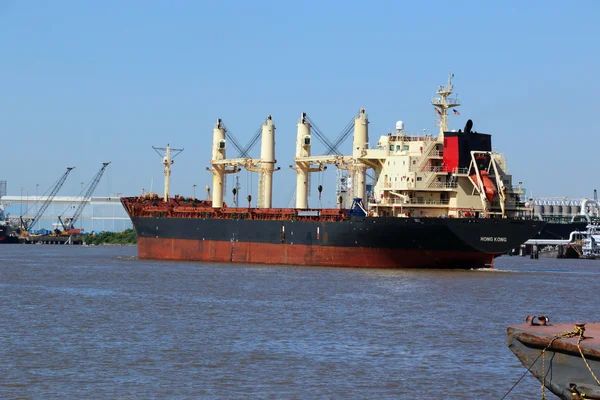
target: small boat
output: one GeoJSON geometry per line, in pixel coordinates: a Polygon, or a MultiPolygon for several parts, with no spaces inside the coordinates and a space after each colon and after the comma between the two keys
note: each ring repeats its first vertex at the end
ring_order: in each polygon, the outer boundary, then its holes
{"type": "Polygon", "coordinates": [[[551,324],[546,316],[533,316],[529,315],[524,324],[508,327],[508,346],[530,373],[542,383],[542,396],[544,400],[546,389],[560,398],[565,400],[586,399],[600,399],[600,341],[600,322],[586,323],[551,324]]]}
{"type": "Polygon", "coordinates": [[[490,203],[492,202],[497,193],[496,187],[490,178],[489,173],[485,170],[479,170],[479,175],[481,178],[480,180],[477,173],[471,175],[471,179],[479,184],[480,187],[483,187],[485,196],[490,203]]]}

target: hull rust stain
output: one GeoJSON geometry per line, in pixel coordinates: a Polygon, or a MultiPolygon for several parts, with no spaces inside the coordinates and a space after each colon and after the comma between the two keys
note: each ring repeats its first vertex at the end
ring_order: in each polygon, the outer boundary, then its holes
{"type": "Polygon", "coordinates": [[[138,241],[138,258],[148,259],[198,261],[268,264],[345,267],[396,268],[461,268],[490,267],[493,263],[494,255],[485,253],[444,250],[425,251],[416,249],[380,249],[292,244],[282,244],[224,241],[165,238],[156,238],[140,237],[138,241]]]}

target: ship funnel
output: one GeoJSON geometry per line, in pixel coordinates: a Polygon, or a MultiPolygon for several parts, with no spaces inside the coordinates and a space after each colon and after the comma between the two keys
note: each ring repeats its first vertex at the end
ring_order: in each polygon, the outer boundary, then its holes
{"type": "Polygon", "coordinates": [[[470,133],[473,126],[473,122],[470,118],[466,123],[464,129],[464,133],[468,134],[469,133],[470,133]]]}

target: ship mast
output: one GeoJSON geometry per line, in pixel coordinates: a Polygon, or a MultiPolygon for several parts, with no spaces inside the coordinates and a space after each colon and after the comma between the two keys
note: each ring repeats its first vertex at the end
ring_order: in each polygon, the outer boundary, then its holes
{"type": "Polygon", "coordinates": [[[158,148],[153,146],[153,148],[162,158],[162,162],[164,165],[164,174],[165,178],[164,189],[164,200],[166,203],[169,199],[170,193],[170,182],[171,166],[174,162],[173,159],[180,153],[185,149],[171,149],[169,143],[166,148],[158,148]]]}
{"type": "Polygon", "coordinates": [[[458,96],[450,97],[453,91],[452,79],[455,75],[449,72],[447,85],[438,87],[437,93],[439,96],[432,99],[431,103],[436,109],[439,119],[438,123],[436,124],[440,129],[438,137],[438,141],[443,142],[444,132],[448,130],[448,110],[461,105],[458,96]]]}

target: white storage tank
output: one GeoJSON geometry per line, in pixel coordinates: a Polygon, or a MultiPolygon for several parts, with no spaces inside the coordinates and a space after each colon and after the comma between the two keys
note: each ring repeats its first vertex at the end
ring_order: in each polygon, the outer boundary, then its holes
{"type": "Polygon", "coordinates": [[[543,212],[541,213],[546,216],[552,215],[553,211],[553,207],[552,206],[548,204],[544,204],[542,207],[543,212]]]}
{"type": "Polygon", "coordinates": [[[553,207],[553,215],[556,216],[561,216],[563,211],[563,206],[560,204],[555,204],[553,207]]]}

